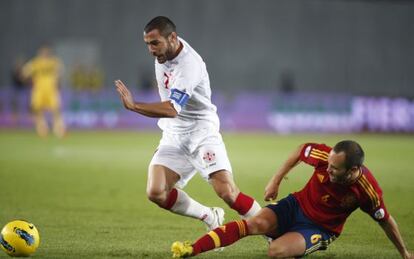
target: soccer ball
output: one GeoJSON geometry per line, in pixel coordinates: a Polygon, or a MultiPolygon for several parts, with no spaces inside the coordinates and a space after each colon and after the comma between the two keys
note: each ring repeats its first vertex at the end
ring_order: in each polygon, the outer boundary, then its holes
{"type": "Polygon", "coordinates": [[[27,222],[23,220],[16,220],[12,221],[5,225],[1,231],[0,238],[0,245],[3,250],[9,255],[14,257],[23,256],[29,256],[34,253],[39,245],[40,240],[38,231],[35,226],[31,223],[27,222]]]}

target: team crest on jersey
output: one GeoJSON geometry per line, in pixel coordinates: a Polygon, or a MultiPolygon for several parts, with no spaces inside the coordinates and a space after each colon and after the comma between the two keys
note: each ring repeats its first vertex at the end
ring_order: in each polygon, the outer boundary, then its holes
{"type": "Polygon", "coordinates": [[[164,80],[163,80],[165,88],[168,89],[169,89],[171,84],[172,78],[172,73],[170,73],[164,72],[164,80]]]}
{"type": "Polygon", "coordinates": [[[384,218],[385,214],[384,210],[381,208],[375,212],[374,217],[379,220],[380,219],[384,218]]]}
{"type": "Polygon", "coordinates": [[[354,208],[358,206],[358,202],[356,198],[353,194],[348,194],[342,198],[340,202],[340,206],[343,208],[345,208],[349,209],[354,208]]]}
{"type": "Polygon", "coordinates": [[[216,160],[216,156],[214,152],[212,151],[206,151],[203,156],[203,160],[207,163],[209,164],[214,162],[216,160]]]}
{"type": "Polygon", "coordinates": [[[329,199],[331,196],[328,194],[321,196],[321,201],[325,203],[328,203],[329,199]]]}

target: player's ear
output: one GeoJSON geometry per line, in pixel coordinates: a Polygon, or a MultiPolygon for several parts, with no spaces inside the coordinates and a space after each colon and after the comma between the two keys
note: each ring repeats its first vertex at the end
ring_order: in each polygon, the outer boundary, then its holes
{"type": "Polygon", "coordinates": [[[357,166],[353,166],[350,170],[349,168],[350,175],[351,175],[358,171],[359,169],[359,167],[357,166]]]}
{"type": "Polygon", "coordinates": [[[175,32],[171,32],[169,36],[168,37],[170,41],[176,41],[177,39],[177,33],[175,32]]]}

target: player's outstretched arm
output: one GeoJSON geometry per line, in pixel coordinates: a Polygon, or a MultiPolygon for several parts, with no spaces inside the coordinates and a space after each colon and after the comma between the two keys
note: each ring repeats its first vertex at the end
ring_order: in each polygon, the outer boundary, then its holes
{"type": "Polygon", "coordinates": [[[265,193],[264,198],[267,201],[274,200],[277,198],[279,186],[283,178],[288,174],[290,170],[296,166],[300,161],[300,156],[302,148],[303,150],[304,144],[303,144],[293,151],[283,165],[279,169],[271,179],[267,185],[265,189],[265,193]]]}
{"type": "Polygon", "coordinates": [[[30,79],[32,75],[33,71],[33,63],[30,61],[23,65],[21,76],[23,81],[25,81],[27,83],[30,79]]]}
{"type": "Polygon", "coordinates": [[[398,250],[402,257],[402,258],[407,259],[413,259],[414,255],[409,252],[406,248],[403,240],[398,228],[398,226],[396,222],[392,216],[390,215],[388,219],[379,222],[380,225],[388,237],[392,242],[398,250]]]}
{"type": "Polygon", "coordinates": [[[129,110],[133,111],[148,117],[159,118],[172,118],[177,116],[177,112],[170,101],[161,102],[155,103],[138,103],[134,101],[131,93],[125,84],[120,80],[115,80],[116,89],[120,95],[121,100],[125,108],[129,110]]]}

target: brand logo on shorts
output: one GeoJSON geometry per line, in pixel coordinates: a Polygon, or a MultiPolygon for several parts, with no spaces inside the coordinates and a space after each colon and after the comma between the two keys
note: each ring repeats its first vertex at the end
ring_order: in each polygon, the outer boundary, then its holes
{"type": "Polygon", "coordinates": [[[376,219],[380,219],[384,218],[385,214],[384,210],[381,208],[375,212],[374,216],[376,219]]]}
{"type": "Polygon", "coordinates": [[[212,151],[206,151],[203,156],[203,160],[207,163],[211,163],[215,161],[216,157],[215,153],[212,151]]]}
{"type": "Polygon", "coordinates": [[[324,179],[324,175],[318,173],[317,176],[320,182],[322,183],[324,179]]]}
{"type": "Polygon", "coordinates": [[[322,235],[318,234],[313,234],[310,239],[312,244],[314,244],[318,242],[322,239],[322,235]]]}

